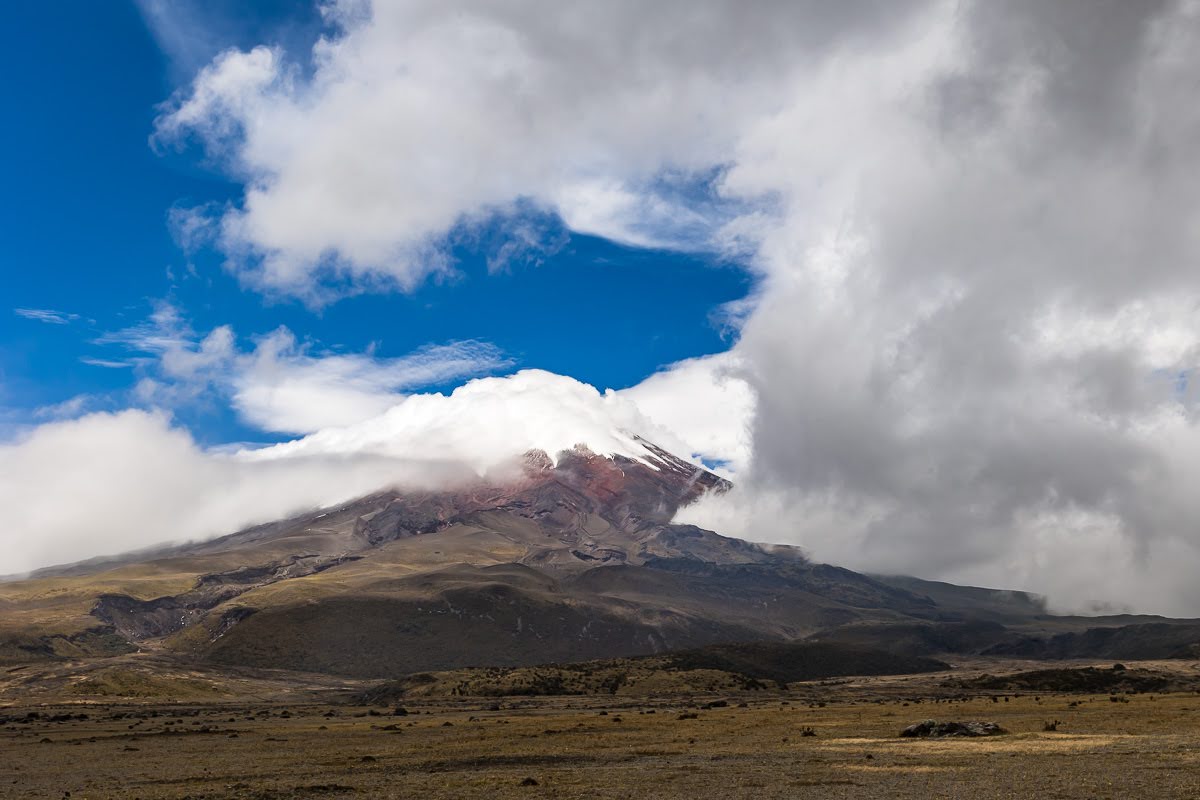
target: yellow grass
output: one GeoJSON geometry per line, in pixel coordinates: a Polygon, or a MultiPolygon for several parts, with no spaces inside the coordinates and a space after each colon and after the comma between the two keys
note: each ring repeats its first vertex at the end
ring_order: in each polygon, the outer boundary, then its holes
{"type": "MultiPolygon", "coordinates": [[[[1200,796],[1200,697],[1192,694],[1131,696],[1129,703],[1111,703],[1108,698],[1050,695],[916,704],[909,695],[880,702],[879,683],[830,687],[802,684],[786,694],[749,693],[729,696],[730,706],[706,710],[697,707],[712,696],[620,698],[511,698],[491,700],[417,698],[407,704],[409,716],[368,716],[362,707],[291,701],[286,719],[278,715],[284,706],[252,699],[267,687],[230,681],[230,700],[168,704],[159,699],[138,707],[112,705],[116,698],[68,691],[60,696],[88,703],[68,707],[91,715],[87,721],[7,725],[0,728],[0,797],[110,797],[175,798],[191,797],[652,798],[926,798],[1192,798],[1200,796]],[[897,737],[901,727],[927,717],[949,720],[992,720],[1012,731],[1008,736],[980,739],[909,740],[897,737]],[[1042,731],[1044,721],[1060,720],[1059,733],[1042,731]],[[160,715],[137,720],[127,714],[153,709],[160,715]],[[683,711],[699,716],[680,720],[683,711]],[[526,777],[539,785],[521,786],[526,777]]],[[[141,679],[127,673],[92,677],[143,687],[141,679]]],[[[179,677],[202,685],[212,680],[212,674],[179,677]]],[[[27,710],[10,708],[0,712],[15,717],[27,710]]]]}

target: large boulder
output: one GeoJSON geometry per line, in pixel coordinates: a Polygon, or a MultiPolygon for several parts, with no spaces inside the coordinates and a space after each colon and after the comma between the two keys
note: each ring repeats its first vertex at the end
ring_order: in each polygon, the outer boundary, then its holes
{"type": "Polygon", "coordinates": [[[970,721],[966,722],[939,722],[930,718],[907,727],[900,733],[900,737],[974,737],[999,735],[1007,733],[1005,729],[993,722],[970,721]]]}

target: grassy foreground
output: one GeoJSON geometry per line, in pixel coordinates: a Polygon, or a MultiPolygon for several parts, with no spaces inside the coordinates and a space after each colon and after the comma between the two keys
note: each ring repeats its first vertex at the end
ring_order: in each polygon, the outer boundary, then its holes
{"type": "Polygon", "coordinates": [[[31,706],[12,696],[0,712],[0,797],[29,798],[219,798],[696,798],[889,797],[1192,798],[1200,796],[1200,695],[1193,693],[1116,695],[1014,694],[967,697],[945,686],[944,675],[796,684],[789,691],[645,697],[413,698],[397,716],[392,708],[240,697],[210,702],[59,700],[31,706]],[[1011,734],[987,739],[911,740],[897,737],[903,726],[922,719],[998,721],[1011,734]]]}

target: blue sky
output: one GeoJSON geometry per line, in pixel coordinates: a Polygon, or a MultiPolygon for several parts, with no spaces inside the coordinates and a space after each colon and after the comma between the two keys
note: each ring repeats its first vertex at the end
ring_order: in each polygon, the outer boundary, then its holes
{"type": "MultiPolygon", "coordinates": [[[[246,4],[218,3],[180,7],[187,48],[154,33],[149,4],[79,2],[63,4],[20,3],[13,7],[1,34],[0,69],[22,78],[4,82],[4,105],[10,117],[1,128],[7,189],[2,200],[4,312],[0,314],[0,404],[10,425],[36,421],[36,411],[81,396],[88,411],[137,405],[129,392],[145,367],[97,367],[98,362],[124,363],[140,354],[104,339],[143,322],[156,306],[169,303],[198,336],[224,324],[233,327],[241,347],[283,325],[312,353],[368,351],[378,358],[399,357],[423,345],[468,340],[492,343],[506,356],[504,371],[535,366],[603,387],[623,388],[680,359],[727,350],[732,341],[719,309],[751,292],[752,281],[745,269],[708,255],[628,246],[569,231],[553,218],[539,220],[552,228],[548,251],[490,272],[486,260],[515,221],[509,217],[450,245],[454,274],[422,281],[411,291],[363,292],[314,309],[300,300],[248,288],[223,265],[227,257],[212,246],[185,253],[167,225],[170,209],[236,203],[244,186],[195,146],[152,146],[150,139],[160,107],[221,49],[279,40],[302,61],[321,23],[310,4],[261,3],[251,15],[246,4]],[[55,311],[61,324],[17,310],[55,311]]],[[[170,409],[202,443],[273,440],[279,436],[247,426],[222,402],[180,402],[170,409]]],[[[450,383],[418,388],[447,389],[450,383]]]]}

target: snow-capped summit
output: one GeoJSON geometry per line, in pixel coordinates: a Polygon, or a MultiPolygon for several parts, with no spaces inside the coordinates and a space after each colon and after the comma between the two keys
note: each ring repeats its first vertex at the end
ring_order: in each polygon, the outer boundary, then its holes
{"type": "Polygon", "coordinates": [[[642,414],[632,402],[611,390],[602,391],[574,379],[539,370],[526,370],[507,377],[475,379],[447,394],[411,395],[380,416],[353,425],[323,430],[298,440],[239,454],[245,460],[265,460],[307,455],[368,454],[392,458],[461,462],[481,476],[504,466],[530,449],[545,452],[553,462],[559,453],[582,445],[595,454],[631,458],[653,466],[666,452],[688,457],[693,451],[686,443],[642,414]]]}

